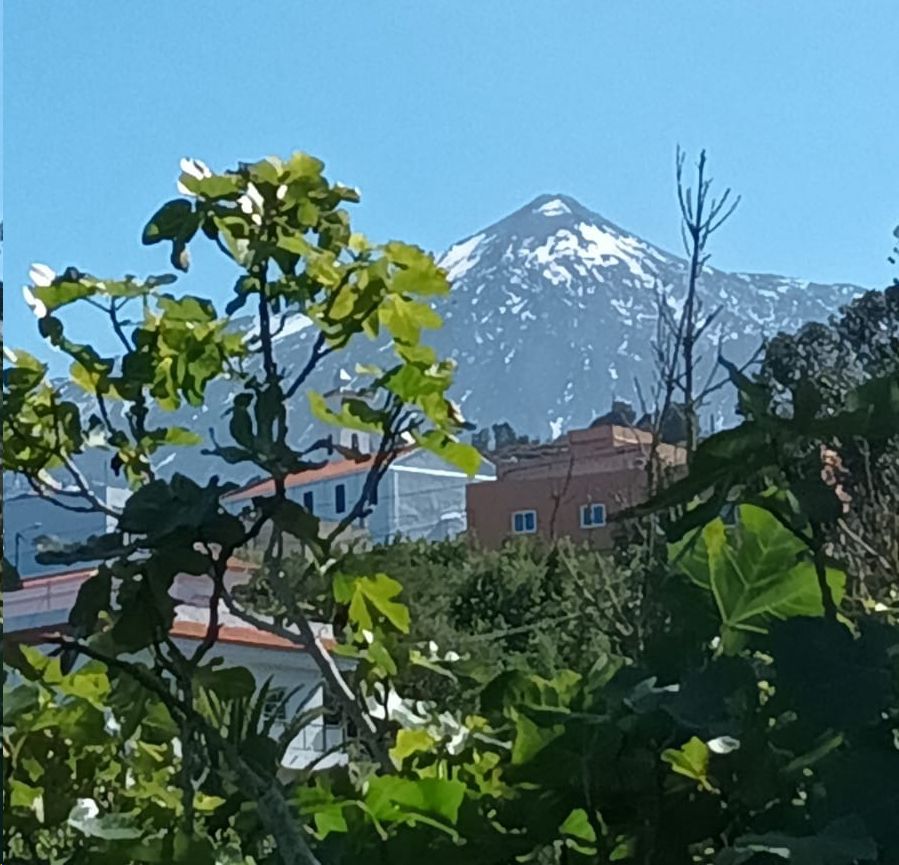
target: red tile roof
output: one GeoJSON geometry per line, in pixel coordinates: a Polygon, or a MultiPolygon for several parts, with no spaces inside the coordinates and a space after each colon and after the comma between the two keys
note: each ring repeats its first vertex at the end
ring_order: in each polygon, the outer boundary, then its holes
{"type": "Polygon", "coordinates": [[[31,588],[50,585],[56,586],[69,581],[83,581],[95,574],[96,570],[95,568],[66,571],[62,571],[49,574],[38,577],[22,577],[21,584],[23,588],[31,588]]]}
{"type": "MultiPolygon", "coordinates": [[[[286,489],[331,478],[349,476],[369,471],[374,460],[374,456],[370,455],[361,460],[343,459],[329,462],[321,468],[291,474],[286,477],[285,482],[286,489]]],[[[253,497],[270,495],[274,493],[274,480],[268,479],[255,481],[222,497],[227,501],[237,501],[253,497]]],[[[402,455],[414,450],[416,446],[408,446],[398,450],[397,454],[402,455]]]]}
{"type": "MultiPolygon", "coordinates": [[[[305,646],[248,625],[246,627],[224,626],[220,627],[216,643],[239,645],[255,648],[275,650],[306,651],[305,646]]],[[[72,631],[68,624],[62,623],[51,626],[43,626],[5,634],[7,643],[12,644],[40,645],[50,639],[68,634],[72,631]]],[[[170,632],[172,637],[199,641],[205,638],[208,624],[202,622],[184,621],[176,620],[170,632]]],[[[322,638],[321,643],[328,652],[336,646],[336,641],[330,638],[322,638]]]]}
{"type": "MultiPolygon", "coordinates": [[[[305,651],[305,647],[291,640],[251,626],[236,626],[222,625],[219,629],[217,642],[234,644],[267,649],[285,649],[297,651],[305,651]]],[[[171,631],[172,637],[201,640],[207,635],[207,623],[200,622],[176,620],[171,631]]],[[[337,643],[332,639],[324,638],[320,641],[326,649],[331,650],[337,643]]]]}
{"type": "MultiPolygon", "coordinates": [[[[56,573],[40,577],[23,580],[22,588],[6,595],[7,606],[20,599],[25,601],[37,591],[39,601],[59,596],[54,590],[62,589],[64,597],[73,599],[80,585],[96,573],[96,569],[90,568],[56,573]]],[[[219,627],[218,642],[266,649],[304,651],[306,647],[291,640],[236,620],[233,616],[223,613],[222,618],[226,621],[219,627]]],[[[46,641],[51,636],[68,633],[70,629],[66,622],[69,612],[68,606],[61,606],[55,611],[60,620],[53,624],[14,631],[9,630],[10,620],[7,614],[7,628],[5,635],[8,641],[36,645],[46,641]]],[[[193,604],[181,604],[178,609],[183,610],[186,616],[176,618],[171,631],[173,637],[201,640],[206,636],[208,621],[187,616],[189,608],[194,610],[194,617],[200,609],[205,614],[205,607],[194,609],[193,604]]],[[[247,573],[255,569],[256,565],[233,557],[229,562],[229,570],[233,573],[247,573]]],[[[322,637],[322,645],[329,650],[337,644],[332,637],[322,637]]]]}
{"type": "MultiPolygon", "coordinates": [[[[61,571],[34,577],[23,576],[21,580],[22,587],[28,588],[52,585],[57,586],[68,581],[85,580],[96,573],[97,568],[89,568],[66,571],[61,571]]],[[[228,561],[228,570],[237,573],[249,573],[258,569],[258,565],[232,556],[228,561]]]]}

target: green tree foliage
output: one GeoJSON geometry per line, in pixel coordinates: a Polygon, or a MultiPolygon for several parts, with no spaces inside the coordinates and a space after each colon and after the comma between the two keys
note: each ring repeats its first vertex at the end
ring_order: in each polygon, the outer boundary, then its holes
{"type": "Polygon", "coordinates": [[[805,325],[795,334],[780,334],[769,342],[762,362],[760,376],[763,381],[777,388],[777,395],[784,396],[803,378],[813,378],[824,405],[836,409],[849,390],[870,378],[894,372],[899,364],[899,289],[890,287],[883,291],[869,291],[852,301],[827,323],[812,323],[805,325]]]}
{"type": "Polygon", "coordinates": [[[637,422],[637,417],[635,409],[630,402],[613,399],[611,409],[606,413],[596,418],[592,423],[593,427],[606,424],[612,424],[624,426],[634,426],[637,422]]]}
{"type": "MultiPolygon", "coordinates": [[[[595,658],[607,652],[630,653],[633,636],[634,581],[628,570],[616,567],[607,554],[563,540],[553,545],[530,541],[510,542],[497,551],[484,551],[462,538],[438,542],[400,541],[348,558],[345,568],[358,573],[386,572],[402,583],[411,615],[409,643],[440,657],[449,652],[468,661],[476,659],[485,676],[512,669],[526,670],[550,677],[565,669],[586,673],[595,658]]],[[[462,697],[458,682],[409,666],[397,681],[407,692],[421,699],[441,695],[451,704],[462,697]]]]}
{"type": "Polygon", "coordinates": [[[848,440],[883,449],[899,432],[899,381],[894,371],[873,370],[831,406],[814,379],[800,375],[782,400],[773,387],[731,369],[746,419],[698,444],[689,472],[645,506],[668,534],[649,538],[651,568],[627,573],[628,549],[608,559],[570,547],[511,546],[495,554],[472,553],[460,544],[399,544],[362,557],[344,555],[339,536],[285,496],[285,476],[322,463],[335,448],[329,440],[298,445],[288,434],[285,404],[303,391],[318,417],[375,434],[379,444],[362,496],[346,519],[364,514],[373,489],[400,444],[411,438],[471,472],[479,456],[456,439],[462,422],[446,395],[452,370],[421,343],[421,330],[438,324],[426,298],[448,288],[430,257],[401,243],[375,247],[351,233],[344,208],[356,192],[325,180],[318,161],[299,155],[214,174],[201,163],[186,161],[180,183],[185,197],[164,205],[145,229],[145,242],[167,244],[175,269],[186,269],[194,237],[206,236],[237,265],[239,277],[225,317],[205,300],[163,292],[170,278],[99,280],[70,268],[60,276],[36,267],[31,301],[47,341],[72,357],[71,377],[94,399],[96,414],[86,416],[33,358],[18,352],[4,373],[4,403],[15,422],[4,425],[4,467],[24,474],[37,491],[64,506],[104,508],[79,471],[82,454],[100,447],[135,489],[109,534],[54,552],[58,561],[102,561],[96,575],[85,583],[52,660],[31,650],[7,653],[11,673],[4,690],[4,830],[9,862],[388,863],[723,865],[894,863],[899,857],[895,820],[899,804],[899,627],[888,609],[851,607],[843,599],[853,576],[827,537],[848,507],[833,454],[848,440]],[[260,720],[267,687],[215,659],[218,601],[248,622],[304,645],[356,734],[347,744],[348,765],[285,781],[278,769],[285,742],[260,720]],[[161,442],[191,445],[190,433],[164,426],[165,409],[204,399],[208,383],[225,374],[238,384],[227,442],[214,442],[213,451],[231,463],[250,462],[272,479],[273,492],[242,519],[221,507],[227,483],[155,476],[152,459],[161,442]],[[394,365],[361,370],[368,383],[351,393],[308,394],[308,376],[323,356],[386,330],[394,365]],[[175,608],[168,592],[178,573],[207,576],[211,597],[209,633],[190,654],[168,638],[175,608]],[[106,359],[65,336],[64,309],[75,302],[99,305],[122,340],[123,355],[106,359]],[[274,315],[304,311],[317,331],[308,363],[289,374],[271,337],[274,315]],[[265,530],[272,536],[251,596],[234,597],[225,582],[228,558],[265,530]],[[357,675],[349,682],[316,641],[309,617],[329,609],[340,624],[338,654],[355,662],[357,675]],[[469,641],[466,654],[424,650],[421,639],[441,630],[469,641]],[[247,303],[255,308],[259,334],[236,339],[228,315],[247,303]],[[411,668],[451,681],[463,701],[419,689],[411,668]],[[303,554],[284,562],[284,534],[299,540],[303,554]],[[550,612],[570,617],[582,630],[553,628],[550,612]],[[452,586],[435,611],[441,578],[452,586]],[[138,306],[141,315],[126,324],[125,306],[138,306]],[[619,630],[639,622],[637,638],[619,630]]]}
{"type": "Polygon", "coordinates": [[[352,231],[345,205],[359,200],[357,191],[325,180],[322,163],[302,153],[285,160],[267,159],[217,174],[198,161],[184,160],[178,187],[184,197],[165,203],[144,228],[144,243],[168,245],[172,266],[183,271],[189,267],[189,246],[200,236],[214,243],[239,274],[223,317],[208,299],[166,291],[176,277],[99,279],[71,266],[60,274],[35,264],[27,297],[46,342],[71,358],[70,379],[94,405],[91,413],[48,376],[46,364],[22,351],[8,351],[4,380],[3,468],[23,474],[36,493],[67,509],[103,511],[115,524],[114,531],[52,552],[56,562],[103,562],[81,591],[69,620],[75,637],[57,640],[63,675],[83,658],[103,662],[114,677],[138,683],[162,701],[181,734],[185,799],[180,829],[189,837],[198,830],[189,790],[208,766],[224,763],[250,798],[271,839],[277,839],[276,861],[299,862],[315,858],[277,778],[276,751],[267,747],[262,762],[233,743],[201,710],[202,693],[252,679],[243,671],[219,670],[213,657],[222,606],[311,650],[327,684],[359,731],[365,754],[383,767],[391,765],[380,728],[321,647],[287,580],[276,579],[283,535],[298,537],[306,549],[308,570],[332,581],[336,598],[352,597],[354,613],[369,609],[366,632],[398,624],[401,615],[385,581],[344,580],[334,573],[334,543],[347,526],[368,512],[372,491],[401,446],[411,439],[473,473],[480,457],[456,438],[463,420],[445,395],[454,369],[421,341],[422,330],[441,324],[427,299],[449,290],[445,276],[422,250],[396,241],[376,246],[352,231]],[[230,410],[230,442],[213,442],[211,452],[231,464],[250,463],[273,480],[274,496],[256,501],[252,520],[243,520],[223,508],[221,498],[233,487],[214,478],[203,485],[181,474],[162,480],[154,470],[154,456],[162,445],[197,445],[194,432],[165,424],[166,413],[184,403],[201,405],[210,382],[227,377],[238,389],[230,410]],[[336,528],[324,530],[312,514],[286,499],[285,476],[320,466],[336,451],[331,439],[296,443],[289,434],[285,404],[301,393],[318,419],[375,434],[378,446],[362,495],[336,528]],[[265,574],[290,609],[275,621],[260,622],[240,608],[224,581],[230,557],[268,528],[272,539],[265,574]],[[307,379],[323,359],[360,337],[377,338],[382,333],[392,351],[392,365],[361,369],[362,384],[352,392],[322,395],[308,389],[307,379]],[[169,591],[179,572],[209,578],[210,618],[207,634],[192,653],[185,653],[168,637],[176,609],[169,591]],[[76,304],[100,309],[120,341],[122,353],[109,358],[67,336],[63,317],[76,304]],[[290,372],[275,347],[276,315],[306,314],[317,332],[306,364],[290,372]],[[79,467],[84,454],[97,451],[132,484],[133,494],[120,512],[98,498],[79,467]],[[257,333],[241,335],[228,317],[248,303],[255,309],[257,333]]]}
{"type": "Polygon", "coordinates": [[[508,422],[503,421],[475,431],[471,437],[472,444],[481,454],[503,454],[513,450],[518,447],[534,443],[527,435],[518,434],[508,422]]]}
{"type": "Polygon", "coordinates": [[[240,824],[243,840],[214,814],[225,806],[236,811],[245,800],[235,779],[228,782],[226,773],[209,774],[189,793],[196,822],[193,833],[184,832],[185,795],[182,784],[183,761],[179,726],[164,705],[130,678],[111,679],[105,666],[93,661],[68,674],[62,673],[59,659],[49,659],[33,649],[24,649],[17,662],[18,682],[4,694],[4,744],[7,752],[5,843],[6,861],[106,861],[110,862],[210,860],[214,843],[224,855],[265,848],[264,832],[260,842],[245,842],[253,835],[260,836],[258,820],[249,816],[240,824]]]}
{"type": "Polygon", "coordinates": [[[508,670],[479,685],[477,709],[456,728],[420,702],[411,707],[392,753],[406,775],[462,782],[462,787],[444,784],[430,807],[428,827],[411,833],[397,812],[384,809],[385,821],[372,827],[362,816],[371,800],[325,779],[300,794],[307,807],[322,809],[323,859],[337,862],[381,854],[389,862],[410,862],[426,853],[435,862],[509,863],[519,856],[554,862],[763,862],[788,850],[797,861],[826,862],[889,861],[897,848],[888,814],[899,794],[895,778],[896,673],[893,659],[899,634],[875,619],[858,621],[855,634],[844,624],[824,618],[812,562],[798,571],[795,536],[762,509],[745,505],[733,530],[714,520],[703,529],[706,544],[688,561],[674,545],[668,574],[693,596],[693,628],[668,643],[668,651],[701,658],[676,680],[661,680],[644,663],[599,652],[586,672],[562,671],[550,679],[525,670],[508,670]],[[856,799],[844,788],[856,759],[872,768],[875,753],[885,762],[870,779],[878,794],[856,799]],[[846,699],[833,700],[829,688],[836,688],[846,699]],[[758,567],[755,552],[764,551],[764,566],[758,567]]]}
{"type": "MultiPolygon", "coordinates": [[[[788,416],[791,411],[791,395],[803,381],[814,382],[814,390],[802,385],[811,398],[819,401],[818,414],[839,412],[853,389],[876,377],[899,375],[899,287],[891,287],[882,292],[868,292],[852,302],[827,324],[809,324],[794,334],[781,334],[769,343],[763,361],[758,380],[771,390],[771,410],[788,416]]],[[[899,561],[899,434],[877,441],[848,437],[818,443],[835,445],[834,469],[852,505],[827,532],[829,542],[837,546],[853,575],[851,591],[860,603],[898,603],[895,577],[899,561]]]]}

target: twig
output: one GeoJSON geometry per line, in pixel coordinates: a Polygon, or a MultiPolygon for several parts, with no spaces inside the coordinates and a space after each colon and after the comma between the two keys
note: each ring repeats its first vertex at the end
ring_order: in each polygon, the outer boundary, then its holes
{"type": "Polygon", "coordinates": [[[320,361],[336,350],[334,346],[325,348],[326,338],[324,331],[320,331],[313,346],[309,357],[303,368],[285,392],[285,397],[290,398],[295,395],[297,391],[302,385],[320,361]]]}
{"type": "Polygon", "coordinates": [[[813,542],[812,547],[816,577],[821,596],[825,619],[836,622],[837,617],[837,610],[832,591],[827,579],[827,571],[824,550],[824,537],[822,527],[817,523],[812,523],[812,534],[813,542]]]}
{"type": "Polygon", "coordinates": [[[557,493],[553,493],[551,497],[554,503],[550,521],[550,539],[555,539],[555,530],[557,517],[561,506],[562,501],[568,491],[572,479],[574,466],[574,454],[570,452],[567,471],[561,490],[557,493]]]}

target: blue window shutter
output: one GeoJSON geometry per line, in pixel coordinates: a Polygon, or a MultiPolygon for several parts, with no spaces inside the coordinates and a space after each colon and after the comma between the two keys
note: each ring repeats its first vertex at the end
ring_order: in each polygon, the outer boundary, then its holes
{"type": "Polygon", "coordinates": [[[589,503],[580,507],[580,523],[582,528],[603,527],[606,523],[606,510],[604,504],[589,503]]]}
{"type": "Polygon", "coordinates": [[[525,515],[525,526],[527,531],[534,531],[536,528],[536,516],[534,512],[527,512],[525,515]]]}
{"type": "Polygon", "coordinates": [[[335,488],[335,507],[336,513],[341,514],[345,512],[346,508],[346,492],[344,484],[337,484],[335,488]]]}

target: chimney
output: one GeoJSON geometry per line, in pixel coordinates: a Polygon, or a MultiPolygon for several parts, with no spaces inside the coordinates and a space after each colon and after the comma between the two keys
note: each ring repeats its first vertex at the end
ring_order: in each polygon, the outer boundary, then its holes
{"type": "Polygon", "coordinates": [[[341,446],[348,448],[363,454],[367,454],[371,453],[371,445],[370,434],[365,432],[359,432],[347,429],[340,429],[339,442],[341,446]]]}

